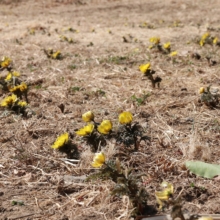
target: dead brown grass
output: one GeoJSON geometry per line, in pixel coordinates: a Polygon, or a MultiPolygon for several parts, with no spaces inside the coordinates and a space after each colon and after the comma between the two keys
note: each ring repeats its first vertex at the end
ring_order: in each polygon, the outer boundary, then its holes
{"type": "MultiPolygon", "coordinates": [[[[139,152],[130,153],[128,158],[122,158],[125,166],[132,167],[138,172],[147,173],[142,182],[149,193],[149,205],[157,205],[153,194],[162,180],[173,182],[176,195],[182,194],[184,210],[195,213],[219,213],[219,182],[196,177],[184,170],[184,162],[189,159],[196,159],[213,163],[219,163],[219,118],[220,112],[218,108],[211,109],[197,102],[199,98],[198,89],[202,86],[206,87],[211,84],[213,89],[219,89],[220,82],[219,71],[219,48],[208,45],[201,47],[194,42],[195,38],[202,35],[208,28],[212,28],[210,32],[219,37],[219,24],[218,17],[220,8],[218,1],[137,1],[120,0],[116,1],[21,1],[11,4],[7,1],[0,1],[0,32],[1,36],[0,49],[0,57],[7,56],[13,59],[15,69],[22,73],[22,79],[30,85],[28,96],[30,108],[35,113],[26,118],[1,108],[0,113],[1,136],[0,161],[0,216],[4,219],[129,219],[132,207],[127,197],[119,198],[109,196],[114,183],[107,181],[84,182],[85,176],[94,171],[90,165],[93,155],[88,147],[77,137],[72,138],[82,152],[80,161],[69,162],[62,154],[49,148],[58,135],[64,132],[68,132],[74,135],[75,130],[84,125],[81,119],[81,114],[91,109],[99,122],[103,119],[112,119],[115,129],[118,125],[118,115],[122,110],[132,111],[135,120],[145,127],[147,133],[151,138],[151,144],[142,143],[139,152]],[[170,41],[172,49],[179,51],[175,62],[167,56],[148,49],[149,43],[148,38],[158,35],[163,43],[170,41]],[[152,89],[151,84],[139,73],[138,66],[149,61],[158,76],[162,78],[161,89],[152,89]],[[64,57],[63,61],[48,59],[42,49],[60,50],[64,57]],[[143,105],[138,106],[131,96],[141,97],[144,92],[150,94],[143,105]],[[75,43],[60,42],[60,35],[72,37],[75,43]],[[145,21],[153,25],[154,29],[142,28],[138,26],[145,21]],[[211,67],[206,58],[207,54],[218,63],[211,67]],[[12,200],[24,202],[25,206],[11,206],[12,200]],[[190,57],[195,51],[201,55],[201,59],[197,60],[190,57]],[[67,31],[68,27],[79,30],[79,33],[67,31]],[[31,28],[35,28],[35,36],[28,33],[31,28]],[[59,104],[66,106],[63,114],[60,110],[59,104]],[[180,27],[174,27],[173,23],[178,20],[180,27]],[[129,39],[128,43],[123,42],[123,35],[129,39]],[[198,187],[192,187],[192,183],[198,187]]],[[[108,159],[118,152],[118,145],[110,141],[104,150],[108,159]]],[[[7,95],[1,92],[1,99],[7,95]]],[[[2,76],[7,72],[1,72],[2,76]]]]}

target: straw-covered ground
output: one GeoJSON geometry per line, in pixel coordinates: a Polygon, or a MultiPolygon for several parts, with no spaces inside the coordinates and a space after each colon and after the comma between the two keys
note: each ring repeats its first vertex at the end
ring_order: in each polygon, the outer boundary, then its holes
{"type": "MultiPolygon", "coordinates": [[[[220,47],[211,43],[200,46],[198,41],[204,33],[209,32],[211,36],[220,38],[219,27],[220,2],[213,0],[203,1],[145,0],[96,0],[84,1],[78,0],[18,1],[0,0],[0,56],[10,58],[13,62],[13,70],[21,73],[20,80],[27,83],[28,112],[25,116],[4,107],[0,108],[0,219],[82,219],[128,219],[133,209],[128,197],[110,195],[115,183],[111,180],[97,180],[88,182],[84,179],[90,174],[98,171],[91,166],[94,154],[86,143],[74,133],[86,124],[80,116],[87,111],[92,110],[98,123],[107,118],[112,121],[114,132],[119,128],[118,115],[124,111],[130,111],[133,116],[133,123],[137,122],[144,128],[145,134],[151,139],[145,142],[141,141],[138,149],[134,151],[110,138],[105,146],[99,146],[106,156],[106,160],[118,158],[123,166],[133,170],[137,174],[144,173],[140,183],[148,193],[148,202],[149,208],[145,213],[154,215],[157,208],[155,190],[160,190],[160,182],[166,181],[174,185],[174,197],[182,198],[182,210],[187,213],[220,213],[219,180],[199,177],[187,171],[184,164],[187,160],[198,160],[218,164],[220,152],[220,127],[218,102],[214,107],[199,101],[201,95],[198,91],[200,87],[211,87],[212,92],[218,92],[220,85],[220,47]],[[80,154],[74,161],[69,161],[65,154],[51,148],[57,137],[65,132],[69,133],[72,144],[75,144],[80,154]],[[151,62],[151,67],[162,80],[159,87],[153,88],[150,81],[139,71],[139,65],[151,62]],[[171,42],[171,51],[178,51],[176,56],[160,52],[157,48],[149,49],[151,37],[160,37],[161,44],[171,42]],[[52,59],[44,52],[50,48],[54,51],[60,50],[63,59],[52,59]]],[[[11,93],[1,89],[0,98],[2,100],[11,93]]],[[[0,72],[2,83],[7,75],[7,69],[0,72]]],[[[159,213],[170,213],[169,209],[159,213]]]]}

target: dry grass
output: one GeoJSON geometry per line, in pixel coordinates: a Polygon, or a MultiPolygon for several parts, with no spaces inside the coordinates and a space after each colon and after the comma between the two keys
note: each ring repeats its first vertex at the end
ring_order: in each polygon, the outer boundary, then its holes
{"type": "MultiPolygon", "coordinates": [[[[14,68],[22,74],[21,78],[29,84],[29,105],[34,114],[27,118],[15,114],[1,108],[0,113],[1,138],[0,159],[0,215],[5,219],[129,219],[132,207],[127,197],[119,198],[109,196],[114,183],[110,181],[84,182],[85,176],[95,171],[90,165],[93,155],[90,150],[74,133],[84,125],[80,114],[92,109],[99,123],[104,119],[111,119],[116,129],[118,125],[118,114],[124,110],[131,111],[136,121],[146,128],[146,133],[152,138],[149,144],[142,143],[138,152],[131,153],[121,159],[125,166],[132,167],[138,172],[147,173],[142,182],[149,193],[149,205],[156,205],[154,193],[162,180],[173,182],[176,195],[182,194],[184,210],[195,213],[219,213],[219,182],[196,177],[186,172],[183,165],[186,160],[195,159],[219,164],[219,127],[220,108],[212,109],[198,102],[199,97],[198,90],[201,86],[207,87],[211,84],[213,89],[219,89],[220,84],[219,69],[219,48],[208,45],[201,47],[193,41],[211,27],[210,34],[220,37],[218,16],[220,11],[219,1],[148,1],[140,0],[135,3],[129,0],[107,1],[50,1],[0,1],[0,32],[1,36],[0,49],[0,57],[5,56],[11,57],[14,63],[14,68]],[[51,149],[52,144],[58,135],[64,132],[68,132],[73,135],[73,140],[82,152],[80,160],[72,163],[66,160],[64,155],[51,149]],[[163,43],[170,41],[172,50],[178,50],[177,58],[172,59],[168,56],[149,49],[149,37],[158,36],[163,43]],[[141,76],[137,66],[150,61],[155,73],[163,79],[160,88],[152,89],[150,81],[141,76]],[[50,48],[61,51],[64,56],[63,60],[48,59],[43,50],[50,48]],[[141,97],[144,93],[149,95],[140,107],[132,96],[141,97]],[[60,41],[60,34],[73,38],[74,44],[60,41]],[[138,27],[145,21],[155,27],[152,29],[138,27]],[[205,56],[211,56],[218,64],[211,66],[205,56]],[[12,200],[24,202],[25,206],[11,206],[12,200]],[[202,56],[198,61],[190,56],[196,52],[202,56]],[[68,26],[80,31],[79,33],[67,31],[68,26]],[[63,114],[60,110],[59,104],[66,106],[63,114]],[[174,21],[179,21],[179,27],[174,27],[174,21]],[[35,29],[35,35],[29,34],[31,29],[35,29]],[[123,36],[128,39],[128,43],[123,42],[123,36]]],[[[104,150],[109,159],[118,153],[119,147],[115,142],[110,141],[104,150]]],[[[6,93],[0,92],[1,100],[5,97],[6,93]]],[[[7,72],[1,72],[1,76],[5,76],[7,72]]]]}

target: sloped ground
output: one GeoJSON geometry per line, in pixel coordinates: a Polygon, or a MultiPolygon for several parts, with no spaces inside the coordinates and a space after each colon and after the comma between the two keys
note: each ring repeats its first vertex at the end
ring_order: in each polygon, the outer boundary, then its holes
{"type": "MultiPolygon", "coordinates": [[[[219,64],[219,47],[210,45],[201,46],[194,41],[208,30],[212,36],[219,36],[220,1],[125,1],[54,1],[0,1],[0,57],[7,56],[13,60],[14,69],[21,73],[21,79],[29,84],[28,98],[31,114],[27,117],[15,114],[1,107],[0,132],[1,136],[0,161],[0,219],[129,219],[132,208],[127,197],[119,198],[111,197],[110,193],[114,183],[110,181],[83,182],[84,177],[94,171],[90,164],[93,156],[88,147],[75,135],[75,131],[84,125],[81,118],[82,113],[92,109],[98,122],[104,119],[111,119],[115,130],[118,125],[118,114],[123,111],[131,111],[135,122],[139,122],[146,130],[147,135],[151,137],[151,143],[142,143],[138,152],[128,153],[126,158],[121,158],[123,165],[147,174],[143,179],[143,184],[149,194],[149,205],[156,206],[154,194],[163,180],[170,182],[175,186],[175,196],[180,195],[183,201],[183,211],[191,213],[220,213],[219,182],[212,179],[199,178],[186,171],[183,164],[186,160],[193,159],[215,163],[220,163],[219,118],[220,112],[218,108],[210,108],[198,102],[200,96],[198,93],[199,87],[212,85],[213,90],[218,90],[220,85],[219,64]],[[72,139],[82,153],[79,162],[72,164],[66,162],[64,155],[52,149],[51,146],[58,136],[66,131],[72,135],[72,139]],[[178,51],[178,55],[172,58],[157,51],[149,49],[149,37],[160,36],[162,44],[170,40],[172,50],[178,51]],[[153,89],[150,82],[142,76],[138,68],[141,64],[151,62],[151,66],[162,79],[160,87],[153,89]],[[60,50],[64,57],[62,60],[54,60],[47,57],[43,49],[60,50]],[[59,40],[61,35],[73,38],[73,43],[59,40]],[[146,100],[141,104],[133,97],[140,98],[147,94],[146,100]],[[24,205],[12,205],[12,201],[22,201],[24,205]],[[195,53],[201,54],[201,59],[196,59],[191,55],[195,53]],[[63,114],[59,107],[62,103],[65,107],[63,114]],[[215,66],[207,57],[216,62],[215,66]]],[[[111,140],[103,150],[108,159],[115,156],[119,146],[111,140]]],[[[0,76],[5,77],[7,71],[2,71],[0,76]]],[[[8,95],[2,91],[1,99],[8,95]]]]}

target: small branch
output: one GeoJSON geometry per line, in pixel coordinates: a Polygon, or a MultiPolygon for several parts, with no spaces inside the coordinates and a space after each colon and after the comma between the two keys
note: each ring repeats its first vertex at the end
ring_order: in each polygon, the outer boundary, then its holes
{"type": "Polygon", "coordinates": [[[38,213],[31,213],[33,214],[22,215],[24,216],[20,216],[13,218],[9,218],[12,220],[23,218],[31,216],[36,214],[40,214],[38,213]]]}

